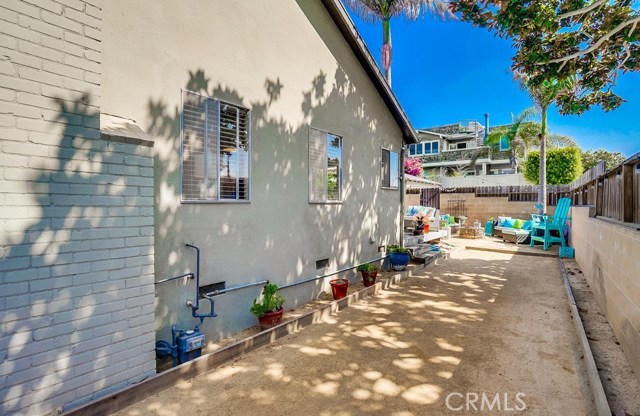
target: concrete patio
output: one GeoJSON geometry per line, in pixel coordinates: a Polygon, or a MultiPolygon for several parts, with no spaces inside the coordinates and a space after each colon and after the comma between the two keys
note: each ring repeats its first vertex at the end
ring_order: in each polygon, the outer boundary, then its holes
{"type": "MultiPolygon", "coordinates": [[[[391,415],[460,414],[484,411],[549,415],[582,415],[594,413],[573,324],[569,315],[563,283],[556,259],[461,249],[451,253],[451,260],[420,270],[408,279],[335,315],[326,321],[240,357],[229,363],[148,398],[118,413],[122,415],[156,415],[205,414],[246,415],[260,408],[260,413],[279,415],[351,415],[370,414],[391,415]]],[[[495,245],[485,240],[484,246],[495,245]]]]}

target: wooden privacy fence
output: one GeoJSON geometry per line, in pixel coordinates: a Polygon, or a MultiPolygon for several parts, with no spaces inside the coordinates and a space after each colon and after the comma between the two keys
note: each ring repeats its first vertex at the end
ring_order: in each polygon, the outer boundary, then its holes
{"type": "Polygon", "coordinates": [[[597,216],[607,217],[622,222],[640,224],[640,154],[639,152],[612,170],[605,173],[604,162],[595,166],[570,185],[570,194],[574,205],[594,205],[597,216]]]}
{"type": "MultiPolygon", "coordinates": [[[[584,174],[570,185],[551,185],[547,187],[548,197],[548,205],[553,206],[557,205],[558,200],[564,197],[570,197],[573,205],[591,205],[595,206],[597,216],[601,216],[628,223],[640,224],[640,153],[638,153],[610,171],[606,171],[604,162],[599,163],[584,174]]],[[[536,202],[538,198],[538,185],[522,185],[518,186],[457,187],[438,189],[422,189],[421,194],[421,205],[430,206],[440,208],[440,194],[473,194],[477,197],[507,197],[508,201],[521,202],[536,202]]]]}

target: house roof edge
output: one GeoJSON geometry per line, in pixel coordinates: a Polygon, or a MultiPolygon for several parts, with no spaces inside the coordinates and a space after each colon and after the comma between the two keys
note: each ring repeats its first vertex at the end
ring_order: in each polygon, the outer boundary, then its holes
{"type": "Polygon", "coordinates": [[[344,6],[340,0],[321,0],[326,9],[362,66],[396,121],[402,132],[404,142],[408,144],[418,142],[417,135],[407,116],[380,70],[376,64],[375,60],[354,25],[344,6]]]}

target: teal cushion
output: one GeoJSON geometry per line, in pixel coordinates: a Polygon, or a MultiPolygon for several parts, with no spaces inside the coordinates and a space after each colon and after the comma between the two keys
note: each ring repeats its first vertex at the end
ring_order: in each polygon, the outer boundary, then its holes
{"type": "Polygon", "coordinates": [[[532,221],[525,221],[523,224],[522,229],[525,230],[531,230],[532,228],[532,221]]]}
{"type": "Polygon", "coordinates": [[[508,227],[507,222],[512,218],[508,217],[498,217],[498,226],[503,227],[508,227]]]}
{"type": "Polygon", "coordinates": [[[510,228],[514,228],[516,221],[515,219],[509,219],[505,221],[505,225],[503,226],[510,228]]]}

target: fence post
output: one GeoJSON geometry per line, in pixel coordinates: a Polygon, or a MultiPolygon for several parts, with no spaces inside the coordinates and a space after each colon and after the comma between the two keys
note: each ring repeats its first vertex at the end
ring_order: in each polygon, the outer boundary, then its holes
{"type": "Polygon", "coordinates": [[[633,210],[633,176],[634,174],[633,170],[634,166],[631,164],[627,164],[622,166],[622,189],[623,209],[623,213],[622,217],[623,222],[633,222],[634,215],[633,210]]]}

